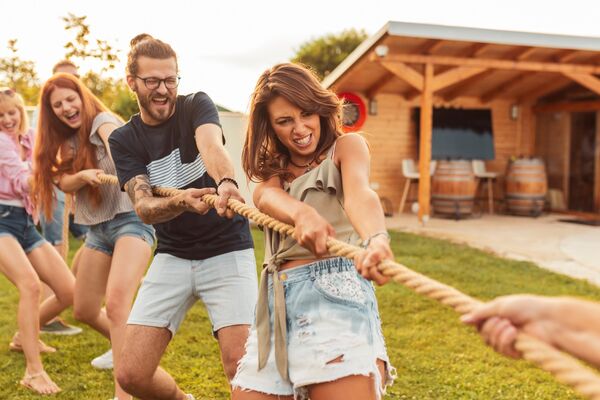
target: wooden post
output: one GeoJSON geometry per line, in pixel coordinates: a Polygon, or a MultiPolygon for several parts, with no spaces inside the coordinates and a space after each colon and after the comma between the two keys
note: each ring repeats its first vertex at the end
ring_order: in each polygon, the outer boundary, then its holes
{"type": "Polygon", "coordinates": [[[570,157],[571,153],[571,146],[572,124],[571,113],[561,113],[565,121],[562,126],[563,142],[563,169],[562,174],[563,186],[563,190],[566,208],[569,209],[570,187],[570,165],[571,161],[570,157]]]}
{"type": "Polygon", "coordinates": [[[432,102],[433,92],[432,88],[433,80],[433,63],[426,63],[425,68],[423,90],[421,100],[420,127],[419,171],[420,172],[419,187],[419,214],[418,212],[419,220],[423,225],[428,221],[430,214],[430,166],[431,156],[433,107],[432,102]]]}

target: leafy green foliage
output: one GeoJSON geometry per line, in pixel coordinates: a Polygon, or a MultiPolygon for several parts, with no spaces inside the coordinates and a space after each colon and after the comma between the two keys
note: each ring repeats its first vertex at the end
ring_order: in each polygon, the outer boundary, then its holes
{"type": "MultiPolygon", "coordinates": [[[[71,13],[62,18],[65,23],[65,30],[75,32],[75,38],[65,44],[65,59],[75,59],[81,61],[89,59],[97,60],[102,67],[99,73],[91,70],[84,74],[82,78],[85,85],[110,109],[126,120],[139,111],[136,99],[129,89],[124,79],[118,79],[104,75],[109,71],[113,70],[119,59],[118,51],[106,40],[96,39],[95,45],[91,46],[89,37],[91,33],[90,27],[86,22],[86,16],[77,16],[71,13]]],[[[10,39],[8,43],[9,56],[0,59],[0,85],[11,87],[22,95],[27,105],[37,105],[40,89],[40,84],[34,62],[26,60],[22,60],[18,54],[17,39],[10,39]]]]}
{"type": "Polygon", "coordinates": [[[67,31],[73,30],[75,34],[74,40],[68,42],[65,46],[66,51],[65,58],[70,59],[74,58],[79,60],[94,59],[100,61],[103,66],[99,73],[90,70],[81,78],[84,83],[108,108],[126,120],[139,111],[138,105],[134,96],[130,91],[124,79],[116,79],[103,74],[114,69],[119,59],[117,50],[105,40],[96,39],[96,45],[91,47],[89,37],[91,33],[89,25],[85,21],[88,16],[79,16],[69,13],[63,20],[67,31]]]}
{"type": "Polygon", "coordinates": [[[62,18],[65,23],[65,30],[75,30],[76,34],[74,40],[66,43],[64,47],[67,51],[65,57],[68,59],[74,58],[82,60],[89,58],[96,59],[104,63],[102,72],[114,69],[117,61],[118,63],[118,51],[110,43],[105,40],[96,39],[96,47],[90,47],[90,42],[88,38],[91,32],[89,26],[85,21],[88,16],[77,16],[69,12],[67,16],[62,18]]]}
{"type": "Polygon", "coordinates": [[[36,103],[39,95],[40,87],[35,65],[33,61],[25,60],[21,59],[18,54],[17,39],[9,39],[7,47],[9,51],[9,56],[0,59],[0,85],[9,87],[17,91],[23,98],[27,105],[32,105],[36,103]]]}
{"type": "MultiPolygon", "coordinates": [[[[474,329],[460,324],[456,312],[392,282],[376,290],[389,356],[399,375],[385,399],[422,400],[452,400],[456,399],[479,400],[576,400],[581,398],[568,388],[556,382],[550,375],[526,362],[512,360],[499,355],[484,345],[474,329]]],[[[487,300],[503,294],[528,292],[549,295],[573,295],[600,301],[600,289],[580,280],[575,280],[540,269],[531,263],[505,260],[471,248],[425,237],[392,232],[392,246],[398,262],[479,299],[487,300]]],[[[220,365],[218,345],[212,336],[208,315],[200,303],[191,309],[177,334],[168,348],[161,365],[174,376],[180,386],[200,399],[228,399],[228,386],[220,365]]],[[[69,337],[43,336],[45,341],[59,350],[57,354],[44,355],[43,360],[47,371],[64,390],[59,396],[63,400],[111,398],[113,393],[111,372],[94,370],[89,364],[90,360],[108,349],[108,340],[86,327],[81,335],[69,337]]],[[[36,395],[19,387],[18,382],[24,371],[23,354],[0,351],[0,399],[40,399],[36,395]]],[[[17,291],[7,279],[0,275],[0,339],[7,345],[16,328],[17,291]]],[[[264,245],[262,233],[254,229],[257,266],[262,262],[264,245]]],[[[81,243],[71,240],[70,259],[81,243]]],[[[69,309],[64,315],[69,322],[74,322],[69,309]]]]}
{"type": "Polygon", "coordinates": [[[126,121],[134,114],[139,112],[138,104],[134,95],[126,84],[124,79],[116,79],[109,77],[103,77],[99,74],[93,71],[89,71],[81,78],[84,83],[108,108],[122,117],[126,121]]]}
{"type": "Polygon", "coordinates": [[[324,36],[312,39],[302,44],[291,61],[304,64],[313,68],[320,78],[327,76],[338,65],[361,43],[368,37],[367,33],[363,30],[349,29],[337,34],[328,34],[324,36]]]}

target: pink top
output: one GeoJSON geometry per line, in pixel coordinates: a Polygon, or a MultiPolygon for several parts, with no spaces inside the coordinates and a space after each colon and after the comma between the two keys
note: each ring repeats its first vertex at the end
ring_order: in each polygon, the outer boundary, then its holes
{"type": "Polygon", "coordinates": [[[20,137],[20,141],[25,150],[25,161],[21,160],[20,155],[20,150],[17,143],[13,140],[12,136],[7,133],[0,131],[0,200],[17,200],[22,202],[26,210],[29,214],[33,214],[33,206],[29,197],[29,189],[28,178],[31,173],[31,165],[34,137],[32,128],[20,137]]]}

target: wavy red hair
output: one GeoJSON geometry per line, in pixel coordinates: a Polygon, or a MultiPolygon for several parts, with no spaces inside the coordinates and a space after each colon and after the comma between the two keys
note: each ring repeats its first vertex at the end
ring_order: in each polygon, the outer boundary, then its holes
{"type": "MultiPolygon", "coordinates": [[[[41,90],[38,111],[37,133],[34,150],[34,162],[32,199],[37,208],[50,220],[52,216],[54,197],[54,186],[53,181],[64,174],[73,174],[81,170],[97,168],[96,151],[93,144],[89,140],[90,132],[94,118],[100,113],[109,111],[105,105],[78,79],[72,75],[64,73],[57,73],[46,82],[41,90]],[[64,88],[74,90],[81,98],[82,104],[80,112],[82,122],[80,127],[76,129],[70,127],[62,122],[56,115],[52,108],[50,98],[56,88],[64,88]],[[60,148],[71,138],[75,139],[76,149],[72,156],[65,152],[60,148]]],[[[88,194],[96,205],[101,201],[98,188],[88,187],[88,194]]]]}

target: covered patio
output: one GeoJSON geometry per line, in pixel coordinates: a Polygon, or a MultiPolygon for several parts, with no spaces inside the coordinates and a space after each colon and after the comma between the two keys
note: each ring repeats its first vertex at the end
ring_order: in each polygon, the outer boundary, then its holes
{"type": "Polygon", "coordinates": [[[549,190],[555,197],[551,204],[553,208],[600,214],[600,78],[600,38],[503,31],[399,22],[392,21],[364,42],[324,79],[323,84],[359,104],[351,121],[347,123],[349,130],[362,130],[370,143],[372,155],[372,182],[380,197],[388,199],[394,210],[398,210],[405,181],[402,171],[402,161],[406,159],[418,160],[418,193],[408,193],[409,198],[418,199],[418,220],[425,223],[431,215],[431,183],[432,137],[436,154],[436,136],[435,115],[441,110],[484,110],[490,115],[491,155],[485,162],[486,169],[499,175],[493,187],[496,201],[504,199],[505,175],[510,160],[519,157],[539,157],[544,161],[549,190]]]}

